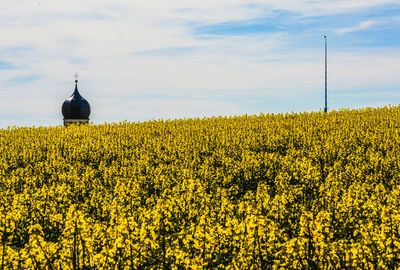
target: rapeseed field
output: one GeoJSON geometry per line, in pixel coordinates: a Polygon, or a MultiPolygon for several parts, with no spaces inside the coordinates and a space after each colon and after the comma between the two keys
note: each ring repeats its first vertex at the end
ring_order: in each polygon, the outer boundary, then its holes
{"type": "Polygon", "coordinates": [[[0,131],[0,269],[308,269],[392,269],[400,267],[400,107],[386,107],[378,109],[342,110],[328,113],[319,112],[191,119],[63,127],[11,128],[0,131]]]}

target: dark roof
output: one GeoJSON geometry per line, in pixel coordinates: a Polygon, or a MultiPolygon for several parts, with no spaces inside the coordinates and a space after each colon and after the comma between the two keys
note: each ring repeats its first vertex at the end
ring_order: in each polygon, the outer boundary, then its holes
{"type": "Polygon", "coordinates": [[[65,100],[62,106],[62,113],[64,117],[64,119],[88,119],[90,114],[90,106],[87,100],[83,98],[80,94],[78,90],[77,83],[78,82],[76,79],[75,84],[75,90],[71,96],[65,100]]]}

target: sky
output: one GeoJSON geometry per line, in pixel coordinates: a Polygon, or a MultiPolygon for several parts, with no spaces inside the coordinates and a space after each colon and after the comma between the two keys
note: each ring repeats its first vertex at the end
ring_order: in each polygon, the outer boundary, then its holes
{"type": "Polygon", "coordinates": [[[30,126],[56,126],[62,124],[61,105],[74,91],[74,74],[78,72],[80,93],[91,105],[90,121],[96,124],[125,121],[140,122],[156,119],[170,119],[268,113],[319,111],[324,108],[324,34],[328,41],[328,109],[397,106],[400,102],[400,0],[204,0],[200,1],[180,0],[85,0],[78,1],[54,0],[0,0],[0,128],[30,126]]]}

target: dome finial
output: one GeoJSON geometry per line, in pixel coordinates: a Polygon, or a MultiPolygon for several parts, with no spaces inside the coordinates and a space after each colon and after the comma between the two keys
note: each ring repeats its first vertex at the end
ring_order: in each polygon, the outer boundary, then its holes
{"type": "Polygon", "coordinates": [[[90,106],[87,100],[82,97],[78,91],[77,82],[78,84],[78,75],[79,74],[75,73],[75,90],[71,96],[65,100],[62,106],[62,113],[64,117],[64,125],[66,126],[72,123],[78,123],[85,124],[89,122],[90,106]]]}

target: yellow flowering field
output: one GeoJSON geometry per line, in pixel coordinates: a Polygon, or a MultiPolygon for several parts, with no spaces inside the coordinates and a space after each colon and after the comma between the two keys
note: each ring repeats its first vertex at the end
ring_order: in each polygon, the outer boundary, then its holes
{"type": "Polygon", "coordinates": [[[392,269],[400,267],[400,107],[386,107],[378,109],[342,110],[328,113],[319,112],[191,119],[63,127],[0,129],[0,269],[302,269],[392,269]]]}

